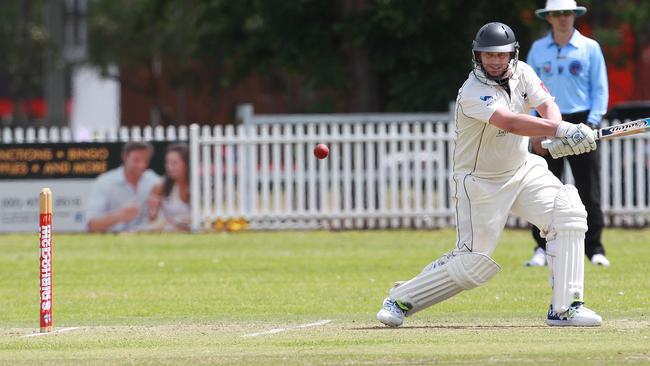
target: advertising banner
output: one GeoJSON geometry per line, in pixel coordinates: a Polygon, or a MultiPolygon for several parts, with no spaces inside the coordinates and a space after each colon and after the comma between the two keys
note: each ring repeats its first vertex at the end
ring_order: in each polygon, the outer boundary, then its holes
{"type": "Polygon", "coordinates": [[[39,195],[41,188],[48,187],[56,194],[53,198],[54,225],[57,231],[76,232],[85,231],[85,202],[91,192],[93,179],[60,179],[58,180],[0,180],[0,232],[37,232],[39,223],[39,195]]]}
{"type": "MultiPolygon", "coordinates": [[[[27,144],[0,144],[0,232],[37,232],[39,220],[39,193],[42,187],[50,187],[53,194],[53,225],[57,231],[74,232],[86,231],[86,204],[90,197],[94,181],[97,176],[121,165],[121,153],[123,142],[105,143],[49,143],[27,144]]],[[[167,142],[154,142],[155,153],[149,167],[159,174],[164,174],[164,153],[167,142]]]]}

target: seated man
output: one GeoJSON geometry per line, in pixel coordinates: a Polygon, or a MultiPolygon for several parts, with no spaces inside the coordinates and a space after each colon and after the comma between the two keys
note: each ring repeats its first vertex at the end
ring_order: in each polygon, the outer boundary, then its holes
{"type": "Polygon", "coordinates": [[[102,174],[97,178],[93,187],[87,210],[88,221],[87,226],[89,232],[107,232],[136,231],[148,222],[147,200],[154,185],[159,182],[160,177],[148,168],[153,152],[153,146],[146,142],[127,142],[122,148],[122,158],[123,164],[119,167],[102,174]]]}

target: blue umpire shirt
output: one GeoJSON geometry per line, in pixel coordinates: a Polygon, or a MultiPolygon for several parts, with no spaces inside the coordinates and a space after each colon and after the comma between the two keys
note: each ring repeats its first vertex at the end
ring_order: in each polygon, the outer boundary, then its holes
{"type": "Polygon", "coordinates": [[[594,126],[599,126],[602,116],[607,112],[608,98],[608,83],[605,62],[600,46],[596,41],[582,35],[575,29],[568,44],[561,48],[554,41],[551,32],[546,36],[534,42],[528,54],[527,62],[535,71],[554,97],[562,114],[569,114],[589,110],[589,114],[586,122],[594,126]]]}

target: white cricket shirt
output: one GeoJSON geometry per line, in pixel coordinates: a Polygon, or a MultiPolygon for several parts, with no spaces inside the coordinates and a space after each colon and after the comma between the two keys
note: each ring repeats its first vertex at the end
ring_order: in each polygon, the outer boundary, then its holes
{"type": "Polygon", "coordinates": [[[471,174],[478,177],[489,178],[510,176],[525,162],[528,151],[528,137],[511,134],[490,124],[489,119],[497,109],[504,108],[512,112],[526,114],[532,109],[553,98],[530,66],[520,60],[509,82],[510,93],[490,79],[487,85],[477,79],[473,72],[470,72],[469,77],[459,90],[455,114],[455,143],[453,157],[453,169],[455,174],[471,174]]]}

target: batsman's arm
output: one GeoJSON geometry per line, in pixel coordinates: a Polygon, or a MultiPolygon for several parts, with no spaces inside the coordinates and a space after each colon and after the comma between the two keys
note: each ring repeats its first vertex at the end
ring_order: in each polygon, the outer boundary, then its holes
{"type": "Polygon", "coordinates": [[[559,108],[555,102],[551,99],[541,104],[535,108],[541,117],[544,118],[556,121],[562,121],[562,116],[559,108]]]}
{"type": "Polygon", "coordinates": [[[526,114],[514,113],[504,108],[498,108],[492,115],[489,120],[490,124],[491,124],[498,128],[517,135],[524,136],[555,136],[559,123],[560,122],[549,119],[536,117],[526,114]]]}
{"type": "MultiPolygon", "coordinates": [[[[542,104],[538,105],[535,109],[540,116],[544,118],[556,121],[562,121],[562,116],[560,110],[558,106],[555,102],[553,98],[545,100],[542,104]]],[[[544,136],[531,136],[532,149],[535,154],[542,156],[546,156],[548,153],[547,149],[545,149],[541,146],[541,142],[547,137],[544,136]]]]}

